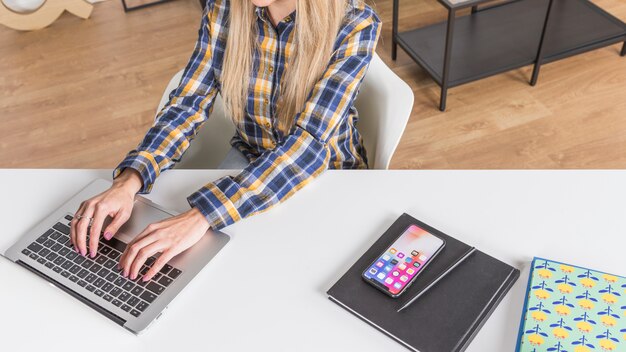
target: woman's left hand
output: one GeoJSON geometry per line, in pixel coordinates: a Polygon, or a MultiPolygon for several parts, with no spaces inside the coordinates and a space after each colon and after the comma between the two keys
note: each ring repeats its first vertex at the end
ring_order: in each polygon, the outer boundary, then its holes
{"type": "Polygon", "coordinates": [[[142,278],[143,281],[147,281],[157,274],[166,263],[178,254],[189,248],[200,240],[210,226],[207,220],[197,208],[192,208],[191,210],[173,217],[150,225],[132,241],[128,245],[120,259],[119,266],[123,271],[123,275],[133,280],[137,278],[142,267],[148,258],[158,253],[162,253],[142,278]]]}

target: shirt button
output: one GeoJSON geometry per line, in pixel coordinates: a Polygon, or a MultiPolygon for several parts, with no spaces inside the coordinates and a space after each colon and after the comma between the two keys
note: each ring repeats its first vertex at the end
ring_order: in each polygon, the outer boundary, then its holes
{"type": "Polygon", "coordinates": [[[264,99],[264,102],[266,105],[269,104],[269,100],[267,99],[268,98],[264,99]]]}
{"type": "Polygon", "coordinates": [[[274,69],[272,69],[274,68],[270,66],[269,68],[269,72],[272,73],[274,69]]]}
{"type": "Polygon", "coordinates": [[[268,122],[265,122],[265,127],[269,129],[271,126],[272,125],[268,122]]]}

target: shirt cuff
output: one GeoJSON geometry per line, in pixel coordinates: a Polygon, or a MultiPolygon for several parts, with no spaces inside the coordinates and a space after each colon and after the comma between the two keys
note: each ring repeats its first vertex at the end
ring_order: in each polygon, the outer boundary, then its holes
{"type": "Polygon", "coordinates": [[[230,182],[230,178],[227,176],[205,186],[196,192],[190,195],[187,200],[190,206],[198,209],[205,217],[213,230],[218,230],[232,224],[241,219],[241,216],[233,203],[223,192],[220,186],[225,186],[230,182]]]}
{"type": "Polygon", "coordinates": [[[125,168],[130,168],[136,170],[139,174],[142,180],[142,187],[138,193],[143,194],[149,193],[152,189],[154,183],[159,174],[160,170],[158,164],[153,155],[145,151],[136,152],[138,151],[132,151],[125,158],[113,171],[113,179],[119,176],[125,168]]]}

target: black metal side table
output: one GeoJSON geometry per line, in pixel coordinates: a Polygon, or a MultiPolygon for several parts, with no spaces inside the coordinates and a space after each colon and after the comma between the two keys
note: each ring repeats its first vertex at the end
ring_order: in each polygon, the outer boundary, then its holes
{"type": "Polygon", "coordinates": [[[392,59],[396,59],[398,45],[441,86],[440,110],[445,112],[448,89],[457,86],[528,65],[534,64],[530,85],[536,85],[541,65],[620,42],[625,42],[620,55],[626,56],[626,24],[588,0],[511,0],[490,5],[493,0],[436,0],[448,10],[448,20],[421,28],[399,33],[398,28],[399,0],[393,0],[392,59]],[[457,10],[471,8],[471,12],[464,16],[457,16],[457,10]]]}

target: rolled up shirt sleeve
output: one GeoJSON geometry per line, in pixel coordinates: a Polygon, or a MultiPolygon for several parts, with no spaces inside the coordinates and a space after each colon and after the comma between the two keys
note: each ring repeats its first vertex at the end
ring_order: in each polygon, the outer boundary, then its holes
{"type": "Polygon", "coordinates": [[[322,77],[315,85],[303,109],[294,119],[295,123],[291,132],[272,150],[267,150],[235,176],[227,176],[207,184],[187,198],[190,205],[200,210],[214,229],[220,229],[241,219],[266,210],[288,198],[314,179],[328,168],[330,153],[328,142],[339,125],[345,122],[358,91],[359,86],[371,61],[380,32],[380,22],[373,12],[368,17],[361,18],[359,22],[342,28],[346,33],[341,33],[338,37],[341,41],[322,77]]]}
{"type": "Polygon", "coordinates": [[[206,120],[211,111],[218,89],[213,66],[213,56],[210,33],[212,1],[208,1],[202,19],[197,41],[191,57],[185,69],[179,86],[170,93],[168,102],[158,114],[152,126],[137,147],[129,152],[119,165],[113,170],[113,178],[118,177],[125,168],[135,169],[140,174],[143,184],[139,193],[146,193],[150,192],[156,179],[161,172],[172,167],[179,161],[202,125],[206,120]]]}

